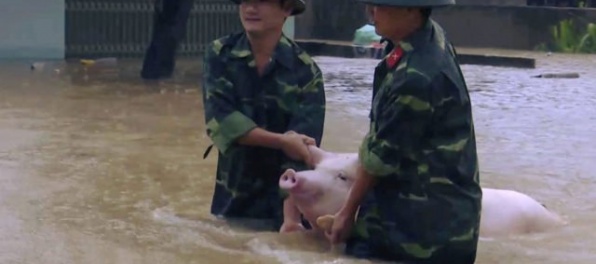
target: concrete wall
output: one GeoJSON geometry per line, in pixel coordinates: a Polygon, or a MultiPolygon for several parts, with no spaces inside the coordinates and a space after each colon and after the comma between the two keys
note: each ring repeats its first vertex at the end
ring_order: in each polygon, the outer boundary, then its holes
{"type": "Polygon", "coordinates": [[[64,58],[65,45],[64,42],[65,22],[64,13],[65,7],[64,0],[0,0],[0,59],[59,59],[64,58]]]}
{"type": "Polygon", "coordinates": [[[296,17],[295,24],[295,38],[300,39],[316,39],[339,40],[352,40],[354,31],[366,23],[367,19],[365,16],[364,5],[355,0],[306,0],[307,7],[304,13],[296,17]]]}
{"type": "MultiPolygon", "coordinates": [[[[479,47],[530,50],[543,43],[547,43],[552,40],[551,27],[564,19],[574,19],[581,27],[589,22],[596,23],[596,9],[513,6],[468,6],[459,4],[451,7],[435,10],[433,16],[446,30],[455,45],[465,47],[479,47]]],[[[308,6],[307,11],[296,19],[296,39],[315,39],[351,41],[355,30],[367,22],[363,6],[355,1],[335,0],[327,0],[325,1],[307,1],[308,6]]]]}

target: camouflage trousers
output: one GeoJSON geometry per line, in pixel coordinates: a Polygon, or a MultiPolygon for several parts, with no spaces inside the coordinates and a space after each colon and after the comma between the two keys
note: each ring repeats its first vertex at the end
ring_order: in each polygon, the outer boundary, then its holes
{"type": "Polygon", "coordinates": [[[470,264],[475,263],[477,252],[477,240],[467,241],[450,242],[442,246],[438,245],[434,245],[425,247],[421,244],[414,244],[410,243],[406,244],[399,243],[399,239],[394,238],[390,238],[391,234],[401,233],[395,228],[391,228],[380,225],[380,220],[374,204],[374,196],[369,194],[359,208],[357,220],[351,235],[346,242],[345,253],[350,256],[361,259],[375,260],[384,261],[392,263],[404,263],[411,264],[415,263],[426,264],[470,264]],[[434,248],[429,251],[428,248],[434,248]]]}
{"type": "Polygon", "coordinates": [[[378,246],[374,243],[354,238],[350,238],[346,244],[346,254],[356,258],[362,259],[386,261],[392,263],[415,264],[471,264],[475,263],[476,255],[475,245],[461,245],[461,250],[457,247],[451,246],[436,250],[429,258],[418,258],[412,255],[408,252],[404,250],[396,250],[400,247],[383,245],[378,246]],[[468,249],[474,246],[474,250],[470,250],[468,249]]]}

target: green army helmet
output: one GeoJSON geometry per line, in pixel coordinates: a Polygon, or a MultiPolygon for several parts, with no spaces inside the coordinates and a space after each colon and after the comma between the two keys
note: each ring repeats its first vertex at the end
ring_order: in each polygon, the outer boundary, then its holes
{"type": "Polygon", "coordinates": [[[405,7],[428,7],[430,8],[441,7],[455,4],[455,0],[358,0],[362,3],[366,4],[386,6],[405,7]]]}
{"type": "MultiPolygon", "coordinates": [[[[306,8],[305,0],[285,0],[293,2],[293,10],[291,14],[293,16],[298,15],[304,12],[306,8]]],[[[230,0],[233,2],[238,5],[243,0],[230,0]]]]}

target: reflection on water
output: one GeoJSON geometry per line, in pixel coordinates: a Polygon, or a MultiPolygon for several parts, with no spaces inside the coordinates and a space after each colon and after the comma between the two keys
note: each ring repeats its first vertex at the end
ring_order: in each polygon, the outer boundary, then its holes
{"type": "MultiPolygon", "coordinates": [[[[32,72],[25,63],[3,63],[0,67],[0,176],[0,263],[231,263],[339,263],[338,255],[325,244],[300,235],[281,236],[274,233],[256,233],[223,224],[208,214],[214,180],[215,154],[203,161],[202,154],[209,141],[205,136],[197,61],[181,62],[181,69],[175,80],[160,84],[137,81],[139,60],[120,63],[119,70],[95,68],[85,69],[77,64],[47,63],[32,72]]],[[[554,232],[501,240],[481,241],[478,263],[592,263],[596,255],[594,220],[596,216],[594,172],[596,104],[594,57],[530,54],[540,57],[537,69],[526,70],[465,65],[463,70],[471,91],[477,133],[483,186],[515,189],[528,193],[570,220],[570,226],[554,232]],[[579,79],[539,79],[530,77],[543,72],[580,72],[579,79]]],[[[319,57],[318,61],[325,74],[329,104],[323,147],[335,151],[355,151],[366,131],[374,60],[355,60],[319,57]]],[[[358,261],[342,259],[350,263],[358,261]]]]}

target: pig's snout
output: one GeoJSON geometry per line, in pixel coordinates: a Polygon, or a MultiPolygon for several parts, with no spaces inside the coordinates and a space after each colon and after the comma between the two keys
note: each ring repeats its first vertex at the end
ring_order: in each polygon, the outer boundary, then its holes
{"type": "Polygon", "coordinates": [[[279,182],[279,186],[283,189],[289,190],[293,189],[297,187],[299,183],[297,176],[296,178],[296,173],[293,169],[288,169],[280,178],[279,182]]]}

